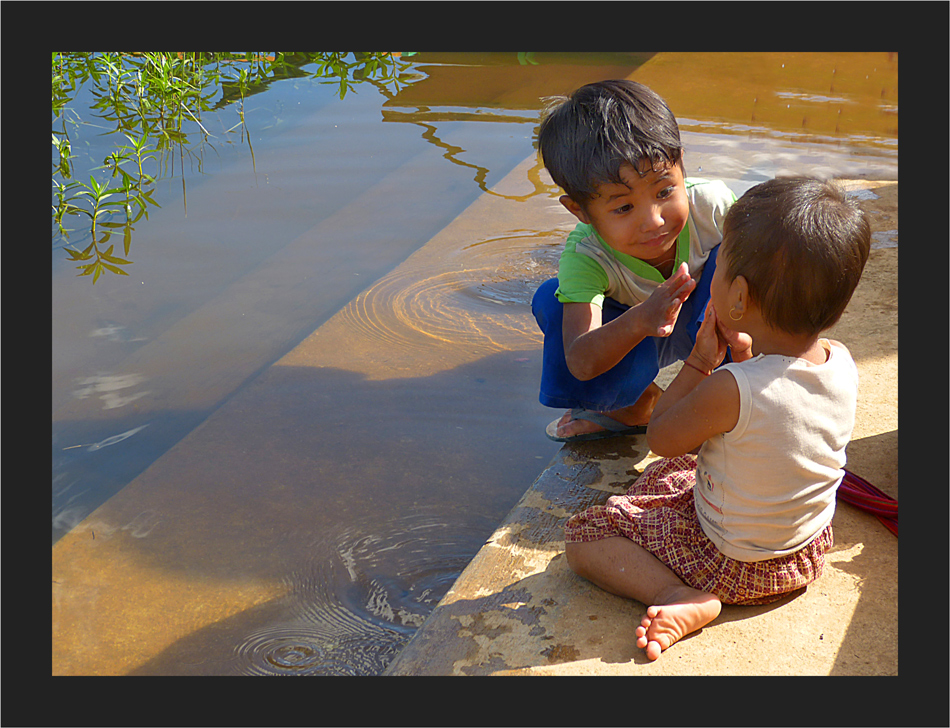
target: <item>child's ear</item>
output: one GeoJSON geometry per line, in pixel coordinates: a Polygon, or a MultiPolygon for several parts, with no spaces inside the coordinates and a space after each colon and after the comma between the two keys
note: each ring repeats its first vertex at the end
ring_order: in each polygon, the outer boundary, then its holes
{"type": "Polygon", "coordinates": [[[563,195],[559,198],[559,202],[573,215],[581,222],[585,224],[590,224],[590,220],[582,206],[567,195],[563,195]]]}
{"type": "Polygon", "coordinates": [[[735,311],[740,315],[745,313],[748,307],[749,301],[749,292],[748,283],[744,276],[739,275],[734,279],[730,285],[730,303],[735,311]]]}

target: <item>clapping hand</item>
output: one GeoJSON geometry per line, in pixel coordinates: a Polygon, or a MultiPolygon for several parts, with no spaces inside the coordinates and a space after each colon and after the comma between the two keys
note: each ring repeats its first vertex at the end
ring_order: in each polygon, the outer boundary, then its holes
{"type": "Polygon", "coordinates": [[[707,367],[710,372],[720,365],[724,359],[728,348],[732,350],[732,358],[734,362],[744,361],[752,356],[752,339],[748,334],[728,328],[719,318],[711,300],[706,307],[705,317],[698,332],[692,355],[707,367]]]}

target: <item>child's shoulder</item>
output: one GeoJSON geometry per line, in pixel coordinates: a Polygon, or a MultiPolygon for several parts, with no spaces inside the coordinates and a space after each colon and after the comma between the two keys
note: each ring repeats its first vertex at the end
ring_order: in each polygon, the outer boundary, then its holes
{"type": "Polygon", "coordinates": [[[701,178],[690,177],[685,180],[686,189],[690,206],[694,214],[704,219],[708,218],[719,220],[727,211],[737,199],[735,194],[722,180],[713,180],[701,178]]]}
{"type": "Polygon", "coordinates": [[[722,198],[735,201],[736,195],[723,181],[696,177],[686,177],[685,182],[686,188],[691,197],[718,198],[722,198]]]}
{"type": "Polygon", "coordinates": [[[582,247],[586,247],[596,242],[597,235],[595,230],[592,225],[579,222],[567,236],[563,253],[574,254],[579,243],[582,247]]]}
{"type": "Polygon", "coordinates": [[[852,365],[854,365],[853,357],[850,351],[842,342],[831,339],[821,339],[826,345],[829,357],[836,353],[839,357],[843,358],[852,365]]]}

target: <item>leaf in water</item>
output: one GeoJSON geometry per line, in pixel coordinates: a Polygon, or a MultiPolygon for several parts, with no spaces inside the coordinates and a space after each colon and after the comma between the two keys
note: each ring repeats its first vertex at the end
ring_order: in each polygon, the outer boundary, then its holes
{"type": "MultiPolygon", "coordinates": [[[[104,262],[100,264],[106,269],[116,274],[125,275],[130,275],[122,269],[104,262]]],[[[128,261],[116,261],[123,264],[130,263],[128,261]]]]}
{"type": "MultiPolygon", "coordinates": [[[[114,246],[110,246],[109,250],[104,254],[102,254],[101,258],[110,262],[121,265],[126,265],[131,264],[131,261],[116,257],[111,254],[114,246]]],[[[111,270],[113,268],[108,268],[111,270]]]]}
{"type": "Polygon", "coordinates": [[[91,256],[91,255],[81,252],[71,248],[64,248],[65,252],[70,256],[72,260],[88,260],[91,256]]]}
{"type": "MultiPolygon", "coordinates": [[[[239,99],[242,124],[233,126],[226,134],[241,128],[241,141],[247,133],[252,164],[256,165],[242,105],[248,92],[262,88],[271,78],[300,75],[317,79],[322,83],[338,84],[339,99],[356,92],[357,83],[377,78],[396,81],[398,66],[392,58],[399,54],[331,52],[299,54],[273,53],[184,54],[151,52],[140,54],[53,54],[52,85],[54,117],[64,115],[77,89],[89,78],[93,81],[91,109],[104,112],[95,116],[117,122],[122,136],[129,144],[116,144],[99,169],[108,170],[112,177],[100,185],[93,174],[87,183],[75,181],[65,185],[55,178],[70,179],[72,166],[71,141],[64,122],[62,133],[52,132],[54,187],[53,221],[61,236],[69,238],[62,223],[64,216],[82,214],[90,219],[93,244],[83,253],[67,248],[67,253],[73,261],[92,261],[92,248],[109,240],[109,233],[122,226],[125,255],[129,254],[134,222],[149,217],[148,205],[162,207],[142,187],[167,174],[161,163],[172,145],[178,145],[180,154],[190,144],[184,122],[196,124],[205,137],[199,144],[211,146],[202,112],[219,108],[212,103],[218,92],[230,91],[219,105],[225,106],[239,99]],[[158,162],[159,169],[154,177],[142,169],[144,161],[158,162]],[[116,222],[111,214],[124,207],[124,222],[116,222]],[[302,69],[308,64],[316,64],[316,75],[302,69]],[[124,168],[130,162],[136,166],[132,175],[124,168]],[[112,196],[122,192],[120,200],[112,196]]],[[[103,259],[118,266],[130,262],[113,256],[111,251],[102,257],[96,249],[96,262],[83,266],[81,275],[101,276],[103,259]]],[[[186,185],[182,170],[183,195],[186,185]]]]}

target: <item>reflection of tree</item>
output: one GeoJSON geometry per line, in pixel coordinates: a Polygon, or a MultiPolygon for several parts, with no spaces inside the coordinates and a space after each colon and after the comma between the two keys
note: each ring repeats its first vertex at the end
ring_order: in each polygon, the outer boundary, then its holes
{"type": "Polygon", "coordinates": [[[134,225],[157,203],[152,199],[156,179],[175,174],[175,158],[181,167],[183,197],[187,206],[184,171],[186,156],[201,168],[203,147],[214,147],[202,116],[238,104],[239,123],[224,131],[224,136],[240,131],[242,145],[246,137],[253,164],[254,158],[243,107],[247,97],[264,91],[276,80],[306,77],[338,87],[341,100],[364,81],[393,92],[416,78],[406,72],[411,65],[390,53],[321,52],[317,53],[52,53],[52,102],[53,122],[52,207],[53,237],[77,263],[81,275],[91,275],[94,283],[104,271],[125,275],[134,225]],[[81,134],[104,126],[118,142],[97,168],[86,158],[87,168],[77,175],[75,149],[86,143],[81,134]],[[103,250],[113,234],[123,233],[124,259],[114,253],[114,244],[103,250]],[[75,107],[76,96],[85,87],[94,99],[82,112],[75,107]],[[69,246],[70,233],[78,233],[85,249],[69,246]],[[72,230],[66,226],[71,219],[87,219],[89,224],[72,230]],[[103,169],[108,176],[104,181],[95,174],[103,169]]]}
{"type": "MultiPolygon", "coordinates": [[[[519,123],[536,125],[538,120],[536,115],[530,116],[507,114],[487,114],[453,111],[433,111],[426,107],[418,107],[415,111],[403,112],[384,110],[383,121],[415,124],[423,128],[422,138],[439,148],[445,150],[443,157],[454,164],[475,170],[474,181],[484,193],[514,200],[524,200],[539,194],[549,194],[557,188],[543,182],[539,174],[544,165],[539,159],[528,173],[528,177],[534,188],[530,194],[518,196],[502,194],[488,188],[485,181],[490,170],[482,166],[460,160],[459,155],[467,152],[464,148],[444,142],[437,134],[436,122],[455,121],[494,123],[519,123]]],[[[381,89],[381,92],[391,100],[395,98],[381,89]]]]}
{"type": "Polygon", "coordinates": [[[534,187],[533,191],[525,195],[510,195],[502,194],[488,188],[485,181],[490,170],[484,167],[466,162],[458,158],[459,154],[467,151],[461,147],[449,144],[436,137],[436,126],[419,121],[414,121],[425,130],[421,137],[440,148],[446,150],[444,157],[454,164],[476,170],[474,180],[484,193],[508,199],[522,201],[539,194],[549,194],[553,188],[543,182],[540,176],[540,169],[544,166],[539,157],[534,167],[527,174],[534,187]]]}

